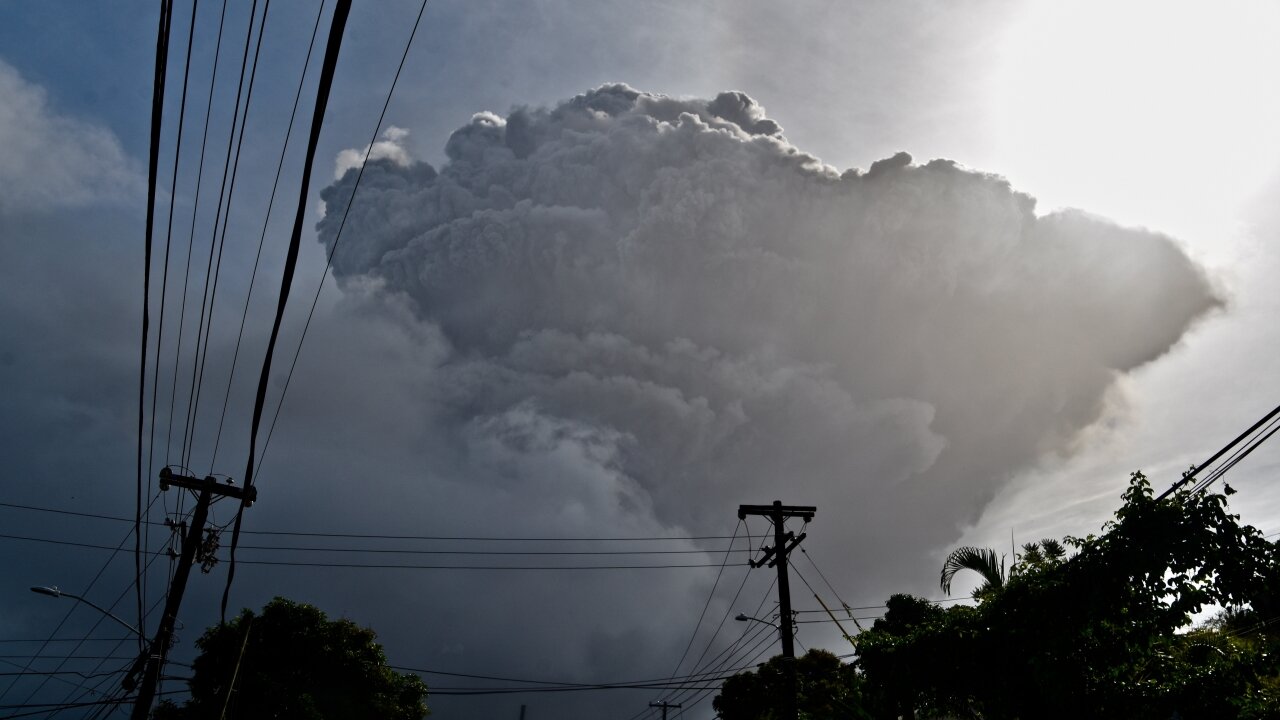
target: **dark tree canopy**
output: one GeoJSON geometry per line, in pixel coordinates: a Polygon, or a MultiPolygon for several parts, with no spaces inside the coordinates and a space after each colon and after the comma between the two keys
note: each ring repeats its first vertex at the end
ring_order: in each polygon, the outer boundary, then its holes
{"type": "MultiPolygon", "coordinates": [[[[945,559],[941,581],[944,586],[960,570],[976,570],[991,582],[974,597],[978,604],[946,607],[925,599],[896,593],[887,600],[885,615],[857,638],[857,661],[850,665],[813,652],[796,661],[801,717],[818,718],[1037,720],[1251,720],[1280,719],[1280,549],[1229,511],[1226,498],[1233,491],[1203,492],[1181,489],[1158,502],[1146,477],[1135,472],[1115,517],[1099,535],[1025,544],[1005,575],[994,551],[963,547],[945,559]],[[1191,627],[1192,616],[1215,604],[1227,609],[1205,627],[1191,627]]],[[[727,679],[714,706],[724,720],[773,720],[782,718],[788,686],[784,661],[776,657],[757,671],[727,679]]]]}
{"type": "Polygon", "coordinates": [[[886,717],[1077,718],[1280,718],[1280,695],[1276,694],[1277,654],[1266,642],[1206,629],[1187,631],[1192,616],[1208,605],[1272,607],[1277,564],[1277,548],[1227,510],[1225,493],[1179,491],[1164,501],[1156,501],[1147,478],[1134,474],[1122,506],[1100,536],[1065,540],[1077,552],[1068,559],[1064,546],[1049,540],[1027,547],[1003,587],[980,595],[977,607],[938,608],[923,600],[901,596],[890,597],[885,617],[859,638],[859,665],[869,686],[886,701],[886,717]]]}
{"type": "Polygon", "coordinates": [[[219,718],[229,698],[227,718],[277,718],[281,720],[421,720],[429,713],[426,706],[427,686],[417,675],[396,673],[387,666],[387,660],[372,631],[347,620],[331,620],[316,607],[276,597],[258,615],[246,609],[231,622],[209,628],[196,643],[201,653],[195,661],[190,687],[191,698],[184,706],[162,704],[155,717],[198,720],[219,718]],[[234,691],[228,693],[234,675],[234,691]]]}
{"type": "MultiPolygon", "coordinates": [[[[814,649],[791,661],[795,666],[799,718],[816,720],[860,720],[870,717],[862,710],[859,700],[859,679],[853,666],[844,664],[834,655],[826,651],[814,649]]],[[[725,681],[718,696],[712,701],[715,712],[724,720],[782,720],[786,718],[786,695],[788,691],[787,659],[778,656],[759,666],[758,671],[741,673],[725,681]]]]}

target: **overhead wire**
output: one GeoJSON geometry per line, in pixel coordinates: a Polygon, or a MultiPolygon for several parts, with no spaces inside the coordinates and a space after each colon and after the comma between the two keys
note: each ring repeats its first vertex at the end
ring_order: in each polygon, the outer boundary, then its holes
{"type": "MultiPolygon", "coordinates": [[[[79,594],[88,595],[92,590],[115,558],[128,542],[135,532],[131,528],[112,551],[112,553],[85,587],[79,594]]],[[[74,603],[69,607],[48,637],[36,652],[35,657],[39,657],[47,646],[67,622],[79,603],[74,603]]],[[[0,692],[0,701],[6,697],[20,678],[19,676],[10,681],[3,692],[0,692]]],[[[147,506],[148,510],[155,501],[154,497],[147,506]]]]}
{"type": "MultiPolygon", "coordinates": [[[[215,44],[199,159],[196,174],[196,180],[189,233],[188,248],[180,306],[173,381],[171,390],[166,443],[166,466],[170,465],[173,423],[175,412],[182,344],[185,332],[185,312],[186,302],[189,295],[190,275],[203,174],[203,169],[209,138],[210,121],[213,107],[214,92],[216,88],[222,38],[226,20],[227,0],[223,0],[215,44]]],[[[180,458],[186,455],[186,437],[184,420],[183,440],[180,449],[180,458]]],[[[193,385],[189,394],[188,407],[188,418],[190,397],[194,392],[194,374],[193,385]]],[[[185,467],[186,463],[180,460],[179,464],[185,467]]]]}
{"type": "MultiPolygon", "coordinates": [[[[189,79],[198,6],[198,0],[193,0],[186,47],[172,172],[168,211],[166,218],[166,234],[159,308],[159,315],[154,360],[152,369],[150,425],[147,458],[146,495],[150,497],[152,485],[159,386],[159,375],[165,328],[165,311],[168,303],[167,284],[169,270],[178,174],[181,153],[189,79]]],[[[147,579],[145,572],[138,580],[140,597],[146,597],[147,579]]],[[[142,544],[149,545],[149,523],[145,528],[142,544]]]]}
{"type": "MultiPolygon", "coordinates": [[[[765,650],[778,640],[770,641],[772,626],[763,623],[747,624],[737,639],[728,645],[715,656],[701,664],[695,666],[695,672],[714,671],[722,671],[758,649],[766,642],[765,650]]],[[[689,687],[674,694],[666,700],[684,705],[688,699],[697,694],[697,690],[689,687]]],[[[771,595],[776,584],[774,576],[753,611],[753,615],[758,615],[771,595]]],[[[647,708],[637,715],[654,714],[652,708],[647,708]]],[[[746,663],[747,668],[755,661],[754,657],[746,663]]],[[[682,708],[676,716],[678,718],[686,711],[682,708]]]]}
{"type": "MultiPolygon", "coordinates": [[[[303,326],[298,343],[283,385],[280,396],[263,444],[263,450],[252,472],[256,475],[267,452],[296,367],[326,279],[330,270],[334,255],[339,245],[351,207],[378,136],[381,132],[385,117],[429,0],[422,0],[403,53],[389,89],[364,158],[360,165],[332,244],[326,256],[326,263],[303,326]]],[[[253,436],[256,440],[257,426],[255,421],[253,436]]],[[[253,449],[251,445],[251,462],[253,449]]]]}
{"type": "MultiPolygon", "coordinates": [[[[212,334],[217,290],[226,230],[229,223],[232,196],[228,193],[228,178],[233,192],[240,150],[235,152],[236,170],[232,169],[233,146],[236,146],[237,122],[240,121],[240,137],[242,141],[252,93],[252,75],[246,96],[245,76],[249,66],[249,53],[253,43],[253,30],[257,17],[258,0],[253,0],[250,10],[236,93],[224,161],[218,201],[215,212],[196,340],[197,349],[195,355],[198,362],[193,363],[192,397],[188,410],[186,453],[182,457],[182,465],[190,465],[198,420],[198,411],[208,353],[208,343],[212,334]],[[243,119],[241,115],[241,97],[245,98],[243,119]],[[223,229],[221,242],[218,233],[220,223],[223,229]],[[225,201],[226,215],[222,214],[225,201]]],[[[264,9],[263,25],[267,18],[264,9]]],[[[257,57],[255,53],[254,66],[255,72],[257,57]]]]}
{"type": "MultiPolygon", "coordinates": [[[[106,612],[98,615],[94,623],[85,633],[86,638],[98,628],[127,596],[132,588],[131,584],[125,587],[110,605],[106,607],[106,612]]],[[[75,654],[83,644],[84,640],[80,641],[69,652],[68,656],[62,658],[54,670],[61,670],[71,658],[77,658],[75,654]]],[[[46,677],[27,697],[28,703],[43,688],[48,681],[46,677]]],[[[142,614],[142,622],[146,620],[163,599],[163,597],[142,614]]],[[[137,637],[143,640],[143,649],[139,651],[139,655],[146,652],[145,638],[140,632],[137,637]]],[[[144,565],[144,572],[148,569],[151,563],[155,561],[155,555],[144,565]]],[[[93,670],[100,669],[102,664],[107,658],[103,658],[93,670]]],[[[119,648],[119,643],[108,652],[108,656],[119,648]]],[[[142,624],[137,628],[141,630],[142,624]]]]}
{"type": "Polygon", "coordinates": [[[286,156],[295,122],[300,101],[326,2],[321,0],[317,12],[289,118],[267,206],[256,254],[250,276],[248,289],[231,361],[231,368],[228,378],[210,465],[214,466],[229,403],[230,395],[251,300],[258,270],[286,156]]]}
{"type": "Polygon", "coordinates": [[[1201,464],[1187,473],[1157,497],[1155,501],[1160,502],[1189,482],[1196,478],[1198,474],[1246,439],[1251,436],[1262,427],[1280,414],[1280,405],[1278,405],[1259,420],[1201,464]]]}
{"type": "MultiPolygon", "coordinates": [[[[244,530],[241,534],[250,535],[336,538],[345,539],[408,540],[437,541],[526,542],[681,542],[734,539],[732,535],[650,536],[589,536],[577,537],[555,536],[464,536],[349,533],[298,531],[244,530]]],[[[0,507],[114,521],[132,522],[132,520],[118,516],[0,501],[0,507]]],[[[164,523],[152,522],[157,525],[164,523]]]]}
{"type": "MultiPolygon", "coordinates": [[[[552,681],[541,679],[520,678],[428,669],[406,666],[388,665],[390,669],[424,675],[516,683],[538,686],[584,688],[587,689],[633,687],[649,687],[669,684],[673,679],[661,677],[607,682],[586,682],[552,681]]],[[[679,676],[674,679],[683,681],[692,680],[703,681],[724,679],[724,672],[735,672],[745,668],[733,668],[725,671],[708,672],[679,676]]]]}
{"type": "MultiPolygon", "coordinates": [[[[677,675],[697,637],[708,609],[714,597],[725,568],[728,563],[730,552],[726,551],[724,558],[718,570],[710,590],[699,615],[691,636],[671,675],[671,679],[677,675]]],[[[735,537],[742,526],[744,520],[740,518],[733,533],[735,537]]]]}
{"type": "MultiPolygon", "coordinates": [[[[773,648],[777,641],[776,637],[771,639],[768,632],[758,636],[753,645],[744,652],[742,656],[753,653],[749,659],[742,663],[744,670],[755,666],[756,662],[773,648]]],[[[680,698],[682,707],[676,715],[677,719],[683,717],[685,713],[691,711],[714,692],[721,689],[721,684],[713,687],[694,689],[690,695],[684,698],[680,698]]],[[[768,626],[762,626],[766,631],[768,626]]]]}
{"type": "MultiPolygon", "coordinates": [[[[86,699],[89,692],[99,692],[103,685],[107,683],[110,679],[102,679],[91,688],[83,688],[81,693],[73,699],[74,691],[69,692],[63,696],[63,702],[75,702],[86,699]]],[[[105,656],[99,659],[97,664],[91,668],[91,672],[100,670],[116,651],[123,645],[123,640],[105,652],[105,656]]],[[[146,613],[147,617],[153,615],[164,603],[166,598],[162,595],[153,603],[146,613]]],[[[131,658],[125,666],[117,670],[115,674],[123,674],[133,667],[137,660],[136,658],[131,658]]],[[[55,716],[62,711],[54,712],[55,716]]]]}
{"type": "MultiPolygon", "coordinates": [[[[602,570],[647,569],[704,568],[747,567],[747,563],[679,563],[612,565],[459,565],[381,564],[367,563],[259,560],[241,560],[243,564],[276,566],[386,569],[454,570],[602,570]]],[[[639,555],[662,554],[669,551],[616,551],[576,552],[554,551],[541,552],[533,551],[502,552],[468,551],[407,551],[387,550],[391,552],[404,552],[420,554],[439,554],[521,556],[554,556],[639,555]]],[[[114,550],[111,546],[85,542],[2,533],[0,539],[4,539],[100,550],[114,550]]],[[[283,550],[292,551],[299,549],[264,546],[246,546],[242,548],[263,551],[283,550]]],[[[142,554],[157,557],[171,557],[172,553],[145,549],[142,554]]],[[[365,550],[357,549],[312,548],[318,550],[334,552],[361,552],[365,550]]],[[[726,555],[741,551],[727,550],[726,555]]]]}
{"type": "Polygon", "coordinates": [[[820,578],[836,599],[849,617],[853,618],[852,608],[840,595],[821,570],[804,547],[799,547],[801,553],[818,574],[820,578]]]}
{"type": "MultiPolygon", "coordinates": [[[[739,585],[733,596],[727,604],[720,620],[697,659],[694,661],[693,666],[696,669],[700,667],[703,660],[713,646],[735,605],[751,575],[751,572],[744,572],[742,581],[739,585]]],[[[742,552],[752,552],[750,546],[742,552]]],[[[745,525],[745,517],[743,521],[745,525]]]]}
{"type": "Polygon", "coordinates": [[[1259,430],[1257,435],[1223,461],[1222,464],[1209,473],[1206,477],[1195,484],[1191,490],[1191,494],[1197,494],[1202,492],[1215,481],[1219,479],[1261,445],[1273,436],[1280,428],[1280,416],[1276,416],[1270,423],[1259,430]]]}
{"type": "Polygon", "coordinates": [[[265,403],[265,395],[271,372],[272,362],[296,267],[307,204],[314,159],[331,89],[337,61],[351,4],[350,0],[337,0],[335,7],[318,84],[314,109],[299,187],[298,206],[285,258],[278,303],[266,349],[253,407],[247,461],[243,485],[246,492],[235,517],[229,553],[228,571],[220,608],[224,620],[236,569],[236,551],[248,496],[254,489],[254,458],[258,432],[265,403]]]}
{"type": "Polygon", "coordinates": [[[138,614],[141,618],[143,605],[141,581],[142,507],[144,496],[143,485],[143,456],[145,421],[145,407],[150,316],[150,288],[155,208],[169,38],[171,24],[172,0],[161,0],[157,34],[149,149],[147,202],[144,236],[144,281],[142,309],[137,432],[135,515],[135,570],[138,575],[137,604],[138,614]]]}
{"type": "MultiPolygon", "coordinates": [[[[93,701],[88,701],[70,704],[47,703],[35,704],[7,705],[0,705],[0,710],[16,709],[41,708],[26,712],[2,716],[6,719],[24,717],[46,713],[51,710],[77,708],[107,705],[117,705],[124,702],[124,698],[93,701]]],[[[166,695],[180,694],[184,691],[174,691],[162,693],[166,695]]]]}
{"type": "MultiPolygon", "coordinates": [[[[201,373],[201,382],[209,354],[208,347],[212,335],[213,315],[219,282],[222,258],[225,247],[226,237],[230,223],[232,206],[247,123],[251,106],[257,71],[271,0],[265,0],[247,88],[245,100],[244,112],[240,120],[240,126],[230,178],[230,184],[227,190],[227,208],[222,223],[221,235],[218,241],[218,258],[214,269],[212,292],[210,297],[209,326],[205,335],[201,373]]],[[[216,465],[216,458],[221,436],[225,414],[220,416],[211,457],[209,473],[213,473],[216,465]]],[[[228,377],[228,397],[231,379],[234,375],[234,360],[228,377]]],[[[251,10],[250,32],[252,29],[253,10],[251,10]]],[[[197,407],[200,397],[197,391],[197,407]]],[[[215,234],[217,229],[215,220],[215,234]]]]}

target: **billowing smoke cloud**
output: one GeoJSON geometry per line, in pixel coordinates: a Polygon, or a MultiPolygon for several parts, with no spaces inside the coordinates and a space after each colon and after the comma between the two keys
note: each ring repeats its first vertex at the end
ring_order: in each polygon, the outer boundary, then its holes
{"type": "MultiPolygon", "coordinates": [[[[517,108],[504,117],[480,112],[450,137],[441,170],[390,153],[367,168],[333,260],[335,275],[349,287],[375,290],[431,339],[421,359],[424,377],[408,400],[429,420],[420,439],[452,457],[447,473],[498,503],[522,498],[557,518],[544,527],[574,530],[607,521],[618,534],[645,528],[705,530],[731,527],[737,503],[780,500],[820,507],[808,542],[846,586],[882,594],[907,581],[926,591],[938,561],[930,554],[951,541],[1008,479],[1046,453],[1068,452],[1074,436],[1098,417],[1119,374],[1166,353],[1194,320],[1218,303],[1204,276],[1168,238],[1071,211],[1037,218],[1033,200],[1000,178],[938,159],[919,166],[904,152],[859,171],[839,172],[791,145],[759,105],[743,93],[724,93],[712,100],[678,100],[611,84],[548,108],[517,108]]],[[[357,173],[349,171],[322,194],[329,211],[318,229],[331,248],[357,173]]]]}
{"type": "Polygon", "coordinates": [[[129,162],[117,138],[106,128],[64,116],[51,109],[43,87],[29,83],[11,66],[0,59],[0,143],[6,159],[0,163],[0,183],[6,190],[0,194],[0,212],[40,211],[61,207],[81,206],[93,202],[139,198],[145,187],[143,177],[129,162]]]}

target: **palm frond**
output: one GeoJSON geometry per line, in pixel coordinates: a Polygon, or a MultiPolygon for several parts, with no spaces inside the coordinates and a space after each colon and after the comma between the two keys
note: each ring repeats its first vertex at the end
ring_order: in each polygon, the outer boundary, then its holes
{"type": "Polygon", "coordinates": [[[994,549],[965,546],[953,550],[945,560],[941,573],[941,587],[944,593],[950,594],[951,581],[960,570],[971,570],[980,574],[985,582],[974,592],[979,593],[1003,587],[1005,576],[1004,556],[998,556],[994,549]]]}
{"type": "Polygon", "coordinates": [[[1055,539],[1049,538],[1041,540],[1040,545],[1046,557],[1053,560],[1062,559],[1066,554],[1066,550],[1062,543],[1055,539]]]}

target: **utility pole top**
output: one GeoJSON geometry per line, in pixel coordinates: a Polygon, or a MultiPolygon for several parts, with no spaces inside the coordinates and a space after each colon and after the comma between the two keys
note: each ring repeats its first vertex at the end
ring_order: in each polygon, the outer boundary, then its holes
{"type": "Polygon", "coordinates": [[[168,467],[163,467],[159,474],[159,490],[166,491],[170,486],[193,490],[199,492],[209,486],[214,494],[244,500],[246,508],[252,506],[257,497],[257,487],[247,488],[240,487],[230,483],[222,484],[213,476],[206,476],[203,480],[193,477],[176,474],[168,467]]]}
{"type": "MultiPolygon", "coordinates": [[[[788,571],[788,556],[806,537],[805,532],[797,536],[785,529],[786,519],[797,517],[809,522],[816,513],[816,506],[783,505],[780,501],[775,501],[770,505],[739,505],[738,518],[743,521],[747,515],[765,516],[770,519],[774,533],[774,546],[765,549],[762,557],[750,561],[751,568],[758,568],[766,564],[777,569],[780,621],[778,625],[782,655],[787,660],[794,660],[794,629],[790,598],[788,571]]],[[[794,663],[787,663],[787,703],[784,720],[794,720],[798,718],[796,697],[797,687],[794,663]]]]}
{"type": "Polygon", "coordinates": [[[673,704],[664,700],[658,703],[650,702],[648,706],[652,707],[661,708],[663,720],[666,720],[668,709],[673,708],[679,709],[683,706],[680,704],[673,704]]]}
{"type": "Polygon", "coordinates": [[[739,505],[738,518],[743,520],[748,515],[760,515],[769,516],[780,515],[784,517],[799,517],[806,521],[811,521],[816,512],[816,506],[806,506],[782,505],[781,501],[776,501],[770,505],[739,505]]]}

